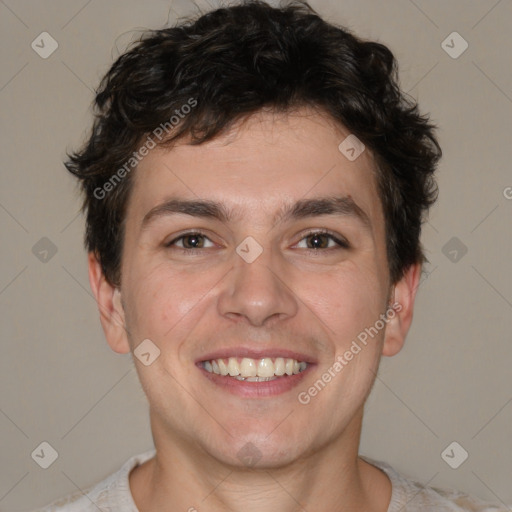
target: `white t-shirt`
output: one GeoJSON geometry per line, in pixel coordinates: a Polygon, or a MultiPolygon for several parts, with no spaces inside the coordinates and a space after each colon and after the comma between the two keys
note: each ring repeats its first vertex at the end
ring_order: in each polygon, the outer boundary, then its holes
{"type": "MultiPolygon", "coordinates": [[[[385,462],[378,461],[362,456],[364,460],[384,471],[390,479],[392,486],[392,494],[388,512],[510,512],[511,508],[500,505],[485,503],[480,500],[458,491],[426,487],[421,484],[403,477],[385,462]]],[[[115,512],[139,512],[135,504],[129,488],[129,474],[132,469],[155,455],[155,449],[134,456],[127,460],[119,470],[97,484],[90,487],[81,492],[70,495],[32,512],[99,512],[115,512]]]]}

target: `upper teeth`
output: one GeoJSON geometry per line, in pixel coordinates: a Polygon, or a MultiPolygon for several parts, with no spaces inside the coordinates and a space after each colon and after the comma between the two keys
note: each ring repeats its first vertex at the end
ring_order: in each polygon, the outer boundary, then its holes
{"type": "Polygon", "coordinates": [[[238,358],[231,357],[228,359],[217,359],[203,362],[203,366],[208,372],[222,375],[239,376],[244,378],[251,377],[266,377],[281,376],[285,374],[290,375],[296,374],[306,369],[307,363],[288,358],[283,358],[279,357],[274,359],[266,357],[260,359],[242,358],[239,362],[238,358]]]}

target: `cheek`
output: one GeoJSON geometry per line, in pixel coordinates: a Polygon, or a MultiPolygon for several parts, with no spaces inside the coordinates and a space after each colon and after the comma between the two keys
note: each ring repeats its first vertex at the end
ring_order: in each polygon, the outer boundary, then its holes
{"type": "Polygon", "coordinates": [[[177,272],[166,264],[161,264],[150,270],[140,271],[131,275],[131,282],[127,284],[129,310],[130,332],[135,333],[140,337],[153,339],[163,346],[167,346],[166,340],[173,339],[180,339],[188,334],[197,322],[196,315],[200,314],[202,305],[208,302],[205,296],[212,287],[215,281],[212,277],[208,278],[197,273],[177,272]]]}
{"type": "Polygon", "coordinates": [[[375,268],[360,268],[357,264],[353,263],[338,271],[308,279],[304,283],[304,289],[309,303],[314,310],[316,315],[328,326],[328,333],[336,338],[336,344],[345,344],[353,339],[362,330],[375,322],[375,321],[384,310],[385,294],[376,276],[375,268]]]}

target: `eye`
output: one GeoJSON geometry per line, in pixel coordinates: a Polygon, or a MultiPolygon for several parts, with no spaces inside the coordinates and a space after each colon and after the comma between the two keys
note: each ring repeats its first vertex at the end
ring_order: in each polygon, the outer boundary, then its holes
{"type": "Polygon", "coordinates": [[[300,240],[299,245],[305,240],[305,246],[299,247],[309,250],[316,251],[319,249],[330,249],[343,248],[348,249],[350,246],[347,241],[325,230],[317,230],[309,233],[300,240]],[[329,245],[330,242],[334,242],[335,245],[329,245]]]}
{"type": "MultiPolygon", "coordinates": [[[[299,248],[303,248],[307,250],[316,251],[320,249],[324,249],[350,248],[349,243],[344,239],[325,230],[316,230],[309,233],[301,239],[297,245],[299,248]]],[[[175,248],[184,252],[191,252],[195,250],[216,246],[206,235],[197,231],[183,234],[166,243],[164,247],[175,248]]]]}
{"type": "Polygon", "coordinates": [[[201,249],[205,248],[205,241],[209,241],[211,245],[209,247],[215,246],[212,241],[205,235],[199,232],[190,232],[180,235],[180,236],[165,244],[166,247],[170,247],[175,246],[179,249],[189,251],[197,249],[201,249]]]}

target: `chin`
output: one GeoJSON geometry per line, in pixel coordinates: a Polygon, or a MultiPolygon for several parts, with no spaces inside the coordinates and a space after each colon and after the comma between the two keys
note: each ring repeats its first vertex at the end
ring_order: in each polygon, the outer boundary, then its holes
{"type": "Polygon", "coordinates": [[[304,451],[305,447],[304,440],[298,439],[298,435],[294,436],[287,432],[283,433],[277,433],[277,429],[272,433],[267,433],[271,431],[248,433],[230,438],[223,446],[218,445],[210,451],[211,455],[222,463],[239,470],[245,468],[254,470],[259,469],[263,470],[283,467],[294,462],[305,455],[304,451]]]}

